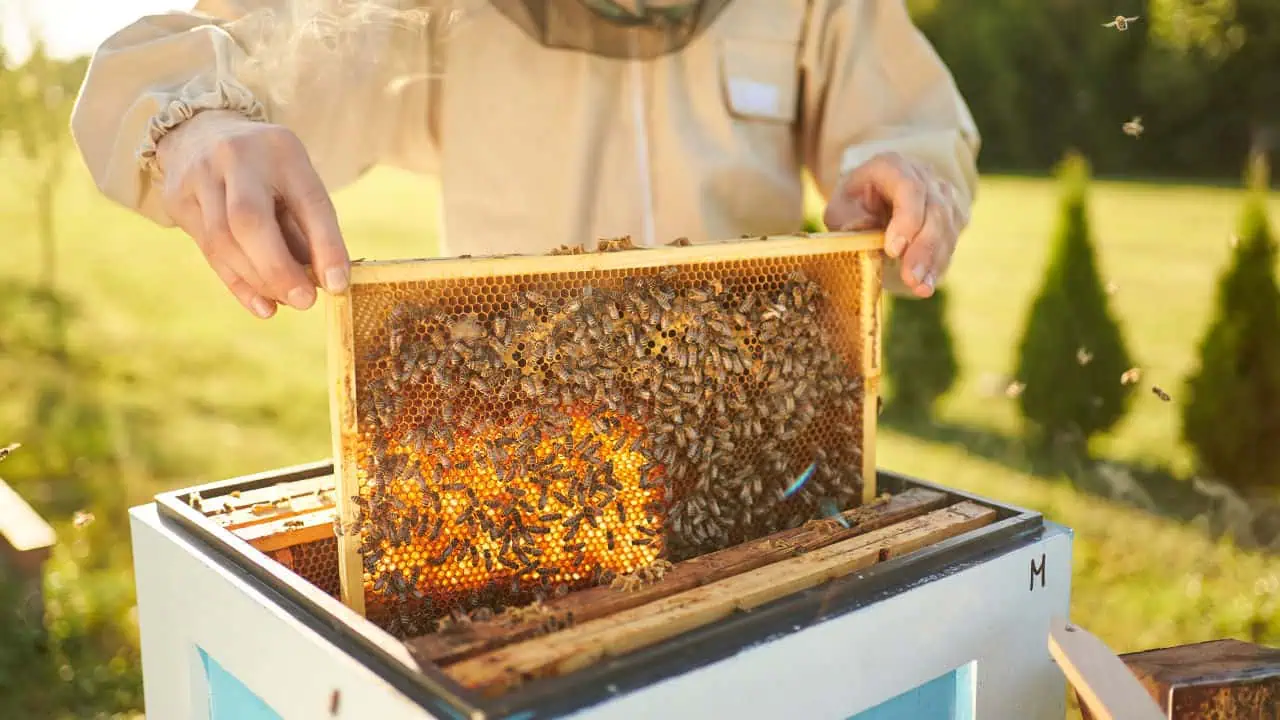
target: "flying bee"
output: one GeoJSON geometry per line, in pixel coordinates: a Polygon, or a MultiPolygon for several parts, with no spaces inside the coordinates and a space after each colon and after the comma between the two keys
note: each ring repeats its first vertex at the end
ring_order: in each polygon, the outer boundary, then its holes
{"type": "Polygon", "coordinates": [[[1076,357],[1078,364],[1083,366],[1088,364],[1092,360],[1093,356],[1086,348],[1082,347],[1077,350],[1076,357]]]}
{"type": "Polygon", "coordinates": [[[1160,387],[1156,385],[1152,385],[1151,389],[1154,394],[1164,402],[1168,402],[1172,399],[1170,395],[1164,390],[1160,387]]]}
{"type": "Polygon", "coordinates": [[[1140,19],[1140,16],[1127,17],[1120,15],[1118,15],[1110,22],[1101,25],[1106,28],[1112,28],[1122,32],[1127,30],[1130,23],[1134,22],[1140,19]]]}
{"type": "Polygon", "coordinates": [[[1131,120],[1122,125],[1123,132],[1128,136],[1136,138],[1142,135],[1145,129],[1140,116],[1136,116],[1131,120]]]}

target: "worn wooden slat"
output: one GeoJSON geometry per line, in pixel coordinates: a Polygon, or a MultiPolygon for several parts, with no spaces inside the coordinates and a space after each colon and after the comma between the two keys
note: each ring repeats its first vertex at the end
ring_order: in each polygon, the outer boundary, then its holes
{"type": "MultiPolygon", "coordinates": [[[[1280,718],[1280,648],[1270,648],[1233,639],[1221,639],[1123,654],[1120,658],[1170,720],[1194,720],[1198,718],[1280,718]]],[[[1080,709],[1084,720],[1096,720],[1084,706],[1080,709]]]]}
{"type": "MultiPolygon", "coordinates": [[[[584,622],[636,607],[655,600],[756,569],[799,553],[807,552],[917,516],[946,505],[945,493],[921,488],[914,488],[903,493],[842,513],[850,527],[846,529],[833,521],[808,524],[804,527],[783,531],[721,551],[709,553],[675,565],[659,582],[628,593],[605,586],[582,590],[564,598],[544,603],[550,615],[572,616],[576,622],[584,622]]],[[[429,635],[411,640],[407,644],[420,663],[449,664],[538,635],[544,618],[514,623],[500,617],[492,621],[476,622],[455,632],[429,635]]]]}
{"type": "Polygon", "coordinates": [[[270,552],[303,544],[333,538],[332,512],[316,512],[245,529],[252,532],[248,536],[236,533],[261,552],[270,552]],[[302,523],[299,525],[292,525],[288,523],[302,523]]]}
{"type": "Polygon", "coordinates": [[[1050,628],[1048,641],[1050,653],[1093,717],[1099,720],[1162,720],[1164,715],[1135,676],[1129,672],[1122,661],[1100,640],[1089,632],[1062,619],[1055,618],[1050,628]]]}
{"type": "Polygon", "coordinates": [[[257,521],[262,521],[262,516],[252,510],[254,506],[278,504],[284,501],[315,496],[318,491],[330,500],[329,505],[333,505],[334,480],[331,475],[286,483],[274,486],[239,492],[235,496],[229,493],[210,497],[200,497],[198,510],[224,527],[233,526],[237,527],[257,521]]]}
{"type": "Polygon", "coordinates": [[[276,523],[288,519],[320,512],[331,516],[337,508],[331,492],[319,497],[315,493],[290,498],[281,498],[276,504],[265,502],[213,519],[221,526],[244,537],[244,533],[254,526],[276,523]]]}
{"type": "Polygon", "coordinates": [[[581,669],[606,657],[636,650],[722,619],[735,611],[743,611],[871,566],[883,560],[905,554],[993,522],[997,511],[972,502],[967,501],[866,534],[629,610],[444,667],[445,673],[461,684],[488,695],[499,695],[529,679],[560,675],[581,669]]]}

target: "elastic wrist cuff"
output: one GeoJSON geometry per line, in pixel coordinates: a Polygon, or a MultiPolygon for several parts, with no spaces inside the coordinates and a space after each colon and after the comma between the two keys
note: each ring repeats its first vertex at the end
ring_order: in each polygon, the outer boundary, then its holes
{"type": "Polygon", "coordinates": [[[187,85],[174,97],[149,122],[146,135],[138,151],[138,161],[143,170],[155,177],[159,177],[160,171],[156,156],[158,143],[172,130],[201,112],[208,110],[233,110],[254,121],[267,121],[266,107],[246,88],[233,80],[218,80],[210,87],[203,83],[194,82],[187,85]]]}

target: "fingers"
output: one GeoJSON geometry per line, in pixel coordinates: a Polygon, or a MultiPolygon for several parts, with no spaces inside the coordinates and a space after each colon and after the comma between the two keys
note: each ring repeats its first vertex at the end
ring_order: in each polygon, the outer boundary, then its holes
{"type": "Polygon", "coordinates": [[[225,188],[213,180],[203,180],[195,189],[196,198],[201,210],[201,224],[193,236],[212,269],[242,305],[251,312],[262,319],[270,318],[276,313],[277,303],[265,295],[264,283],[232,236],[227,215],[225,188]]]}
{"type": "Polygon", "coordinates": [[[846,193],[874,192],[889,206],[891,214],[886,229],[885,251],[892,258],[898,258],[925,225],[926,180],[907,160],[895,154],[883,154],[875,157],[852,171],[845,182],[846,193]]]}
{"type": "MultiPolygon", "coordinates": [[[[207,229],[202,206],[198,201],[198,195],[194,192],[180,200],[168,203],[167,210],[178,226],[194,239],[198,247],[215,273],[247,310],[262,318],[268,318],[275,314],[276,303],[263,297],[238,274],[225,259],[229,254],[225,240],[215,238],[218,234],[207,229]]],[[[220,197],[215,201],[210,192],[204,194],[205,207],[218,208],[222,202],[220,197]]],[[[236,250],[234,243],[230,243],[230,248],[236,250]]]]}
{"type": "Polygon", "coordinates": [[[300,160],[286,165],[283,180],[283,194],[286,203],[307,242],[309,257],[317,278],[328,292],[335,294],[345,292],[349,284],[349,257],[338,224],[337,215],[328,192],[304,154],[300,154],[300,160]]]}
{"type": "Polygon", "coordinates": [[[924,224],[906,249],[902,256],[901,269],[902,280],[916,297],[928,297],[932,295],[940,278],[945,271],[953,251],[958,230],[955,226],[955,215],[950,204],[938,191],[930,190],[926,195],[924,224]]]}
{"type": "MultiPolygon", "coordinates": [[[[954,188],[944,180],[935,178],[931,172],[894,153],[887,153],[874,157],[850,173],[845,184],[846,195],[857,196],[863,193],[879,195],[881,204],[889,208],[890,218],[886,224],[885,252],[890,258],[901,259],[901,279],[911,293],[919,297],[930,297],[949,263],[959,232],[968,222],[966,210],[962,208],[954,188]]],[[[850,229],[866,229],[855,221],[850,229]]],[[[871,207],[871,202],[864,200],[861,204],[871,207]]]]}
{"type": "Polygon", "coordinates": [[[274,191],[256,175],[237,168],[227,172],[225,185],[228,227],[263,282],[263,289],[272,299],[284,302],[297,309],[304,310],[314,304],[316,297],[314,287],[305,274],[300,263],[290,253],[277,221],[274,191]]]}

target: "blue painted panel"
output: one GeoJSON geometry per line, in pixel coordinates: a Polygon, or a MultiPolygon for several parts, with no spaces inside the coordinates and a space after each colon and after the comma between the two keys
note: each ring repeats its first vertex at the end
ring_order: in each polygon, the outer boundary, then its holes
{"type": "Polygon", "coordinates": [[[875,707],[853,716],[848,720],[974,720],[974,687],[973,664],[971,663],[901,694],[875,707]]]}
{"type": "Polygon", "coordinates": [[[272,709],[238,679],[223,668],[201,648],[197,647],[205,672],[209,694],[209,720],[282,720],[281,716],[272,709]]]}

